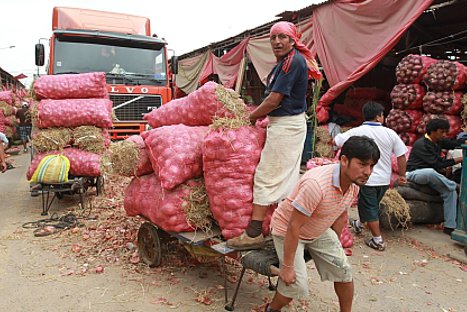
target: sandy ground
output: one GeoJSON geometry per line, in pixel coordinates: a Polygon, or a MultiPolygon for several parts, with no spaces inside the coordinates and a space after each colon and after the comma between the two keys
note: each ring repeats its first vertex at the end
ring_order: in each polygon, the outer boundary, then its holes
{"type": "MultiPolygon", "coordinates": [[[[224,279],[217,262],[209,264],[198,264],[176,241],[169,242],[161,267],[151,269],[138,262],[137,248],[134,243],[135,231],[141,221],[136,218],[122,218],[122,209],[115,194],[119,190],[110,190],[100,202],[105,204],[103,209],[93,208],[82,221],[83,226],[44,237],[34,237],[33,229],[23,228],[24,223],[41,219],[41,197],[30,197],[25,173],[29,160],[29,155],[14,156],[16,168],[0,176],[0,311],[101,311],[105,312],[150,311],[224,311],[224,279]]],[[[355,281],[354,311],[466,311],[467,261],[462,248],[439,230],[418,226],[404,232],[384,232],[388,246],[386,252],[378,252],[364,246],[363,237],[354,237],[355,242],[350,259],[353,266],[355,281]]],[[[321,282],[312,262],[308,265],[310,292],[308,297],[295,302],[283,311],[338,311],[337,301],[331,283],[321,282]]],[[[267,279],[249,271],[244,278],[235,307],[235,311],[262,311],[264,305],[274,294],[268,290],[267,279]]],[[[78,213],[75,195],[53,204],[50,211],[63,215],[69,208],[78,213]]],[[[241,268],[237,263],[228,260],[228,296],[230,299],[241,268]]]]}

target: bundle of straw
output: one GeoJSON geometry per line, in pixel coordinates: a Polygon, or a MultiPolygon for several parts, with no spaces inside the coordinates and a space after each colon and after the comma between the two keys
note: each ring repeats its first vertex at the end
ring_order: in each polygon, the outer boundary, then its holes
{"type": "Polygon", "coordinates": [[[249,122],[246,106],[242,99],[241,100],[240,95],[233,91],[225,88],[221,85],[216,87],[215,93],[218,99],[231,114],[232,116],[226,117],[222,117],[214,116],[213,121],[210,127],[214,129],[223,128],[235,129],[244,126],[250,125],[250,120],[249,122]]]}
{"type": "Polygon", "coordinates": [[[139,157],[139,149],[136,143],[126,140],[115,142],[116,143],[111,143],[109,156],[110,156],[109,163],[110,161],[112,173],[124,176],[135,176],[137,168],[139,157]]]}
{"type": "Polygon", "coordinates": [[[81,126],[73,129],[72,133],[74,144],[80,149],[90,152],[98,154],[102,154],[105,149],[105,140],[101,129],[94,126],[81,126]]]}
{"type": "Polygon", "coordinates": [[[72,139],[72,135],[70,129],[66,128],[50,128],[39,130],[34,133],[32,140],[32,144],[34,148],[38,153],[42,153],[57,150],[62,150],[68,145],[69,145],[72,139]]]}
{"type": "Polygon", "coordinates": [[[192,224],[197,228],[202,229],[206,232],[212,231],[212,221],[211,223],[212,214],[209,207],[209,202],[204,182],[204,180],[200,179],[201,183],[195,186],[185,186],[191,190],[188,196],[184,198],[185,202],[182,207],[186,215],[187,221],[192,224]]]}
{"type": "MultiPolygon", "coordinates": [[[[410,209],[404,198],[399,194],[397,190],[393,189],[388,189],[385,194],[380,203],[384,205],[388,208],[387,209],[386,213],[390,221],[392,216],[397,220],[398,224],[402,226],[403,229],[407,229],[409,223],[411,219],[410,213],[410,209]]],[[[392,229],[391,221],[390,223],[391,229],[392,229]]]]}
{"type": "Polygon", "coordinates": [[[3,101],[0,101],[0,109],[3,110],[4,116],[9,116],[13,114],[13,110],[12,106],[3,101]]]}
{"type": "Polygon", "coordinates": [[[316,134],[316,138],[315,151],[319,156],[324,157],[332,157],[334,156],[334,152],[331,144],[332,138],[327,129],[323,127],[317,127],[315,128],[316,134]]]}

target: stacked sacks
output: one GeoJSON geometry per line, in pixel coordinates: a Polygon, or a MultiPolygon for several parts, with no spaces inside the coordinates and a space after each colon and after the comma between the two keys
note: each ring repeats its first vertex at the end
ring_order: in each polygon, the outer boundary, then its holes
{"type": "Polygon", "coordinates": [[[107,128],[112,127],[112,103],[107,97],[105,73],[88,73],[86,74],[79,74],[48,76],[43,76],[37,79],[34,84],[34,91],[40,102],[33,104],[31,108],[31,114],[33,125],[32,145],[37,152],[27,172],[27,178],[30,179],[41,159],[47,155],[60,153],[68,157],[70,161],[70,174],[77,176],[98,176],[102,175],[101,166],[101,158],[110,143],[107,128]]]}
{"type": "Polygon", "coordinates": [[[0,94],[0,132],[4,133],[7,137],[11,139],[16,132],[17,121],[15,116],[16,108],[13,104],[14,104],[14,93],[11,91],[2,91],[0,94]]]}
{"type": "Polygon", "coordinates": [[[467,78],[467,72],[466,67],[459,63],[446,60],[440,60],[431,64],[428,68],[423,80],[427,87],[428,91],[423,99],[423,108],[425,113],[417,129],[419,133],[424,133],[426,124],[430,120],[434,118],[440,118],[447,119],[450,124],[450,130],[448,134],[449,137],[454,137],[460,132],[463,125],[460,115],[464,105],[463,100],[465,93],[467,78]]]}
{"type": "Polygon", "coordinates": [[[389,113],[386,120],[387,126],[396,131],[406,145],[411,146],[421,136],[416,129],[423,117],[422,106],[423,98],[426,93],[426,89],[421,83],[425,74],[432,63],[437,61],[429,57],[410,54],[402,59],[396,67],[396,79],[399,84],[395,85],[390,95],[393,108],[389,113]]]}
{"type": "Polygon", "coordinates": [[[184,98],[174,100],[151,112],[144,117],[153,129],[141,135],[154,173],[134,178],[126,192],[125,209],[128,215],[140,214],[151,220],[155,224],[169,231],[185,231],[211,227],[212,214],[221,227],[223,235],[227,239],[239,234],[247,225],[251,216],[252,202],[253,177],[265,137],[265,129],[246,126],[249,122],[246,117],[246,106],[236,93],[213,82],[208,82],[196,91],[184,98]],[[152,200],[138,205],[138,198],[144,198],[141,194],[151,195],[152,200]],[[183,190],[187,194],[175,196],[180,200],[175,202],[167,198],[183,190]]]}

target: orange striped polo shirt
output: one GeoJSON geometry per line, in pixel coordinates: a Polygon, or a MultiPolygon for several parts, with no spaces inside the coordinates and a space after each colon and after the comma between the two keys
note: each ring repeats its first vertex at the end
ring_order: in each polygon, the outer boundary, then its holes
{"type": "Polygon", "coordinates": [[[340,187],[340,164],[332,164],[314,168],[308,171],[302,177],[290,196],[280,203],[277,209],[274,211],[271,222],[272,234],[285,237],[289,220],[294,209],[295,209],[309,217],[300,230],[300,239],[307,240],[311,240],[318,237],[326,231],[345,210],[350,207],[359,189],[357,185],[352,184],[344,195],[340,187]]]}

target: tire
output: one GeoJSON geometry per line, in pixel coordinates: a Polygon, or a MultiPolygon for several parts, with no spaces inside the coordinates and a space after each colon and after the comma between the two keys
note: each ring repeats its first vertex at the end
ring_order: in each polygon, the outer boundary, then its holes
{"type": "Polygon", "coordinates": [[[424,201],[410,200],[406,201],[410,208],[411,221],[412,223],[431,224],[435,224],[440,223],[444,221],[444,212],[443,203],[438,203],[434,202],[430,203],[424,201]]]}
{"type": "Polygon", "coordinates": [[[150,267],[156,267],[160,265],[161,261],[161,246],[159,237],[158,230],[153,224],[149,222],[144,222],[141,226],[138,231],[138,247],[141,258],[142,261],[150,267]]]}
{"type": "Polygon", "coordinates": [[[409,186],[399,186],[395,188],[402,197],[406,200],[415,200],[420,201],[431,202],[442,203],[443,201],[439,194],[436,195],[428,194],[409,186]]]}
{"type": "Polygon", "coordinates": [[[103,176],[100,176],[96,177],[96,186],[95,184],[96,190],[96,195],[98,196],[102,195],[104,190],[104,186],[105,180],[103,176]]]}
{"type": "Polygon", "coordinates": [[[430,187],[431,186],[425,185],[417,184],[413,182],[407,182],[407,184],[405,184],[405,186],[416,190],[425,194],[432,195],[439,195],[439,193],[435,190],[430,187]]]}

